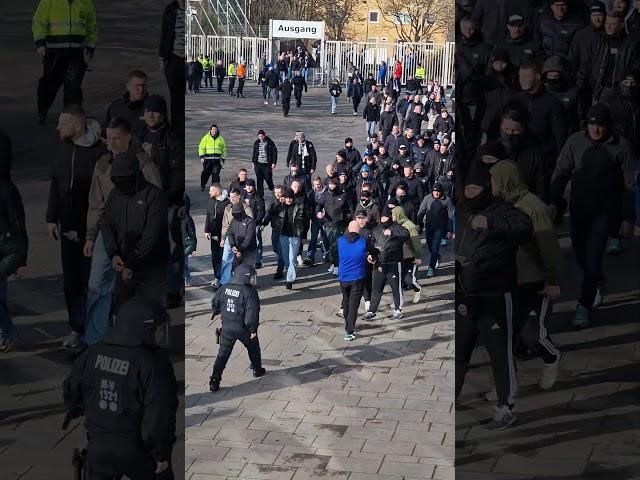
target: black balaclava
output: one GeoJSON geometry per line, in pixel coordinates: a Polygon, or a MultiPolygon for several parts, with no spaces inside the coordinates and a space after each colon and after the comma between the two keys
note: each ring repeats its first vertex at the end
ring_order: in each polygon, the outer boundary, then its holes
{"type": "Polygon", "coordinates": [[[384,229],[388,228],[393,224],[392,217],[392,209],[387,206],[385,206],[382,211],[381,213],[381,217],[386,217],[388,218],[386,222],[380,222],[380,226],[384,229]]]}
{"type": "Polygon", "coordinates": [[[465,183],[467,185],[476,185],[484,188],[476,197],[472,198],[465,197],[464,204],[472,212],[477,213],[483,210],[491,204],[494,200],[491,190],[491,178],[488,166],[481,162],[475,162],[471,167],[465,183]]]}

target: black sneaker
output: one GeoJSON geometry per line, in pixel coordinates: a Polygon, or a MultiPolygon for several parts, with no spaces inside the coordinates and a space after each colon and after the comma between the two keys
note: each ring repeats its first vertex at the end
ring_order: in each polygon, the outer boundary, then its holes
{"type": "Polygon", "coordinates": [[[220,382],[218,381],[210,380],[209,387],[211,392],[215,392],[219,391],[220,387],[220,382]]]}
{"type": "Polygon", "coordinates": [[[273,277],[274,280],[281,280],[285,277],[284,276],[283,272],[276,272],[273,277]]]}
{"type": "Polygon", "coordinates": [[[254,267],[257,270],[262,268],[262,263],[256,263],[254,267]]]}
{"type": "Polygon", "coordinates": [[[261,377],[265,375],[266,371],[263,367],[261,367],[257,369],[253,369],[253,376],[256,378],[261,377]]]}
{"type": "Polygon", "coordinates": [[[314,260],[308,258],[303,261],[303,265],[306,266],[310,267],[314,265],[314,260]]]}
{"type": "Polygon", "coordinates": [[[201,192],[204,192],[205,188],[204,186],[201,186],[201,192]]]}
{"type": "Polygon", "coordinates": [[[286,289],[291,290],[292,290],[292,287],[293,283],[291,282],[286,282],[286,289]]]}
{"type": "Polygon", "coordinates": [[[169,294],[166,296],[165,303],[165,307],[169,310],[177,308],[181,305],[182,301],[182,297],[180,295],[176,294],[169,294]]]}

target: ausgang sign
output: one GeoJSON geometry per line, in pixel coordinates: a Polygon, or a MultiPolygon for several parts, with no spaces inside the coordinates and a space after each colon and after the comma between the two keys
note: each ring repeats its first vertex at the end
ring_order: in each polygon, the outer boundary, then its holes
{"type": "Polygon", "coordinates": [[[325,22],[285,20],[270,20],[271,32],[271,38],[293,38],[316,39],[324,39],[325,22]]]}

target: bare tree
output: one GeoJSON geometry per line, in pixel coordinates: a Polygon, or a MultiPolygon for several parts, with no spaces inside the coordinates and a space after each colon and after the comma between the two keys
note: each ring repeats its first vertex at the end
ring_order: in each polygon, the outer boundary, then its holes
{"type": "Polygon", "coordinates": [[[329,38],[337,40],[345,40],[346,36],[346,29],[348,24],[352,22],[360,22],[365,19],[357,14],[357,10],[361,2],[360,0],[323,0],[323,4],[322,9],[323,13],[322,18],[325,21],[326,33],[329,38]]]}
{"type": "Polygon", "coordinates": [[[432,41],[437,37],[451,38],[455,21],[455,0],[421,0],[417,3],[409,3],[405,0],[375,0],[385,21],[394,25],[397,35],[401,40],[409,42],[422,42],[432,41]]]}

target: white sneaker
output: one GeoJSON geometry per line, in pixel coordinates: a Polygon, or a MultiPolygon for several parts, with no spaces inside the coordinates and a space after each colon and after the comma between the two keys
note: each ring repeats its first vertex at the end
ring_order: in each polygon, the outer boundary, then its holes
{"type": "Polygon", "coordinates": [[[335,267],[333,271],[333,274],[336,276],[340,275],[339,274],[339,268],[337,267],[335,267]]]}
{"type": "Polygon", "coordinates": [[[400,319],[402,316],[403,315],[402,310],[394,310],[393,315],[394,316],[392,316],[394,320],[400,319]]]}
{"type": "Polygon", "coordinates": [[[297,258],[297,263],[299,267],[301,267],[305,264],[304,263],[303,259],[301,255],[298,255],[297,258]]]}
{"type": "Polygon", "coordinates": [[[81,335],[74,331],[72,331],[69,336],[65,338],[62,344],[63,348],[78,348],[81,342],[81,335]]]}
{"type": "Polygon", "coordinates": [[[517,418],[512,411],[508,406],[504,405],[505,406],[497,407],[499,406],[494,407],[494,411],[492,420],[486,425],[489,430],[498,431],[503,430],[513,425],[517,419],[517,418]]]}
{"type": "Polygon", "coordinates": [[[368,312],[370,307],[370,301],[365,301],[364,303],[365,307],[365,311],[368,312]]]}
{"type": "Polygon", "coordinates": [[[412,301],[415,304],[419,303],[421,299],[421,288],[418,292],[414,292],[412,301]]]}
{"type": "Polygon", "coordinates": [[[277,104],[275,101],[273,105],[275,108],[277,105],[277,104]]]}
{"type": "Polygon", "coordinates": [[[265,100],[264,103],[266,105],[268,105],[269,102],[265,100]]]}
{"type": "Polygon", "coordinates": [[[560,358],[561,357],[559,352],[557,358],[554,363],[550,364],[543,363],[541,375],[539,382],[539,386],[544,390],[547,390],[553,387],[557,379],[560,358]]]}
{"type": "Polygon", "coordinates": [[[332,265],[330,265],[329,269],[326,271],[329,273],[334,273],[334,266],[332,265]]]}
{"type": "Polygon", "coordinates": [[[338,317],[343,318],[344,318],[344,311],[341,307],[338,312],[336,314],[338,317]]]}
{"type": "Polygon", "coordinates": [[[603,301],[603,299],[601,287],[597,287],[597,288],[593,303],[593,308],[596,308],[602,305],[603,301]]]}

